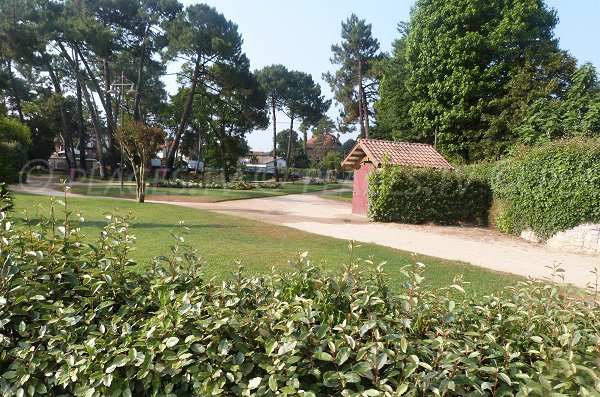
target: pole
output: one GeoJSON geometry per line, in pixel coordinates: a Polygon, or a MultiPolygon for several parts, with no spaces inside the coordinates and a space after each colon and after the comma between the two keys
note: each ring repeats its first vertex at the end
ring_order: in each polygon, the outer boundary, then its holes
{"type": "MultiPolygon", "coordinates": [[[[120,91],[121,93],[121,104],[120,102],[121,110],[121,129],[125,128],[124,127],[124,100],[123,91],[124,77],[124,73],[122,70],[121,79],[120,91]]],[[[123,169],[123,149],[121,146],[120,151],[120,189],[122,195],[123,193],[124,188],[123,169]]]]}

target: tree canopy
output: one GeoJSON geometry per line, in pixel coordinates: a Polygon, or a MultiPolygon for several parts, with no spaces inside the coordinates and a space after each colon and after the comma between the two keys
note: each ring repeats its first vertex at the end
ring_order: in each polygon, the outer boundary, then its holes
{"type": "Polygon", "coordinates": [[[574,59],[559,48],[553,30],[557,23],[556,11],[548,8],[543,0],[496,0],[483,2],[476,0],[418,0],[412,10],[409,22],[401,27],[401,36],[394,45],[393,56],[381,64],[382,82],[381,98],[377,105],[377,119],[382,134],[403,139],[433,143],[437,132],[438,148],[451,157],[468,161],[502,156],[518,139],[516,127],[524,120],[527,109],[539,98],[563,98],[574,67],[574,59]]]}

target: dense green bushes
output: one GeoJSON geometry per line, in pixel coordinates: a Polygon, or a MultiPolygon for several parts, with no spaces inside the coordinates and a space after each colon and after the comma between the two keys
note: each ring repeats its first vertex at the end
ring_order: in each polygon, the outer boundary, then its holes
{"type": "Polygon", "coordinates": [[[382,168],[369,174],[369,195],[368,214],[370,218],[379,221],[390,221],[417,224],[432,222],[443,224],[456,224],[460,222],[470,222],[484,225],[487,221],[487,215],[492,199],[492,194],[488,184],[480,178],[464,175],[450,171],[426,168],[413,168],[385,165],[382,168]]]}
{"type": "Polygon", "coordinates": [[[560,231],[565,230],[586,222],[600,222],[600,139],[582,140],[559,141],[521,151],[512,158],[499,164],[494,174],[492,183],[496,202],[494,213],[495,223],[503,231],[511,233],[519,233],[524,229],[532,229],[538,237],[545,239],[560,231]]]}
{"type": "Polygon", "coordinates": [[[170,256],[155,259],[152,272],[140,274],[126,270],[134,238],[128,234],[128,217],[107,215],[109,222],[94,245],[84,243],[79,232],[80,215],[53,208],[50,217],[39,216],[36,221],[25,215],[24,224],[12,224],[2,213],[0,221],[0,395],[155,396],[225,395],[376,396],[458,395],[499,396],[598,395],[600,389],[598,357],[600,353],[599,325],[600,309],[591,299],[566,299],[559,287],[530,282],[506,289],[500,296],[470,297],[461,281],[433,293],[423,286],[423,265],[406,270],[406,281],[400,294],[388,290],[380,268],[362,272],[371,262],[352,263],[337,275],[324,274],[300,254],[293,274],[245,278],[240,270],[227,284],[215,285],[200,276],[198,255],[184,245],[182,233],[176,233],[170,256]]]}
{"type": "Polygon", "coordinates": [[[0,212],[8,212],[13,209],[14,199],[12,193],[4,182],[0,182],[0,212]]]}
{"type": "Polygon", "coordinates": [[[19,181],[20,174],[27,161],[27,153],[26,148],[31,142],[31,138],[29,128],[15,120],[0,115],[0,182],[14,183],[19,181]]]}

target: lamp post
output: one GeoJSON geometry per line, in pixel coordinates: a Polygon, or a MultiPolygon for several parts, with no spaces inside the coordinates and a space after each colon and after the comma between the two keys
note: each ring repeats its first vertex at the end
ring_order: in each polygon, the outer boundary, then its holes
{"type": "MultiPolygon", "coordinates": [[[[123,88],[128,86],[129,90],[126,92],[132,93],[136,92],[134,83],[128,80],[127,84],[125,81],[124,73],[122,70],[121,75],[120,83],[111,83],[111,90],[107,91],[109,93],[120,93],[121,120],[121,128],[125,127],[124,126],[125,107],[124,104],[124,93],[123,88]],[[119,91],[115,91],[115,87],[119,87],[119,91]]],[[[124,187],[123,172],[123,164],[124,160],[122,147],[120,153],[120,189],[122,194],[124,187]]]]}

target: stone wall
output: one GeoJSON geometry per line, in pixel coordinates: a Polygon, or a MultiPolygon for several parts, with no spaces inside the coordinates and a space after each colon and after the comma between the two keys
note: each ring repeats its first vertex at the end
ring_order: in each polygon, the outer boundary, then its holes
{"type": "MultiPolygon", "coordinates": [[[[556,234],[546,241],[546,245],[559,249],[563,251],[584,253],[593,254],[600,254],[600,224],[586,223],[565,231],[556,234]]],[[[521,237],[529,241],[540,243],[540,239],[530,230],[526,230],[521,233],[521,237]]]]}

